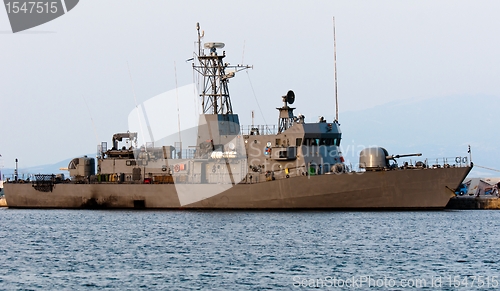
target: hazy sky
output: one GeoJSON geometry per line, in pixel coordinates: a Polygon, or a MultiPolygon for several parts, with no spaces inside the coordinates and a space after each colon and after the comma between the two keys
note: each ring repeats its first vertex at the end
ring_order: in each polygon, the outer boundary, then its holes
{"type": "Polygon", "coordinates": [[[82,0],[73,10],[55,20],[21,33],[12,34],[5,9],[0,9],[0,151],[5,167],[14,167],[14,158],[19,158],[21,167],[52,163],[83,154],[95,152],[98,142],[110,141],[113,133],[126,131],[128,114],[135,107],[134,92],[138,103],[176,87],[187,85],[193,81],[192,64],[184,62],[191,57],[196,39],[196,22],[200,22],[206,41],[226,42],[226,61],[232,64],[243,63],[253,65],[253,70],[238,73],[230,84],[233,107],[243,124],[250,124],[251,110],[255,110],[256,123],[275,124],[278,118],[276,108],[281,106],[281,96],[291,89],[296,93],[296,114],[303,113],[309,121],[315,121],[319,115],[332,115],[334,108],[333,40],[332,17],[336,18],[338,86],[341,121],[343,112],[365,109],[397,100],[435,98],[446,96],[483,94],[500,97],[499,77],[500,73],[500,30],[500,1],[196,1],[82,0]]]}

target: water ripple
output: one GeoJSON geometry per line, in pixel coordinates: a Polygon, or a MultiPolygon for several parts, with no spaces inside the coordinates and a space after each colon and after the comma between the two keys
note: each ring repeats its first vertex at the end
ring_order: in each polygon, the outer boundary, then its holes
{"type": "MultiPolygon", "coordinates": [[[[0,230],[0,284],[2,289],[27,289],[31,290],[128,289],[176,290],[227,289],[292,289],[297,286],[316,287],[320,283],[328,283],[329,278],[344,279],[366,276],[375,279],[393,278],[396,282],[411,279],[425,279],[427,284],[420,289],[432,289],[430,281],[439,278],[443,281],[440,290],[455,290],[450,284],[455,276],[470,283],[471,278],[479,276],[490,279],[499,274],[500,268],[493,256],[500,253],[500,236],[497,230],[500,225],[500,211],[394,212],[247,212],[225,211],[107,211],[75,210],[20,210],[8,209],[0,212],[3,226],[0,230]]],[[[385,285],[377,290],[402,290],[407,288],[385,285]]]]}

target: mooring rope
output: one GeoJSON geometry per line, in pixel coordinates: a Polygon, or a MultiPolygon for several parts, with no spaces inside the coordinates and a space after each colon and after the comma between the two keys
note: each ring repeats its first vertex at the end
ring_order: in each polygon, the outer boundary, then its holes
{"type": "Polygon", "coordinates": [[[500,172],[500,170],[490,168],[482,166],[481,166],[474,164],[474,167],[477,167],[493,171],[500,172]]]}

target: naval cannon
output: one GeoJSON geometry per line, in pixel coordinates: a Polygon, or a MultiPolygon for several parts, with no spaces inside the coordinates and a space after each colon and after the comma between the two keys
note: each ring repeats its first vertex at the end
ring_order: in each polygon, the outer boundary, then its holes
{"type": "MultiPolygon", "coordinates": [[[[368,171],[378,171],[386,169],[391,169],[397,167],[397,163],[392,165],[388,162],[392,161],[396,161],[397,158],[416,156],[421,156],[421,153],[409,154],[393,155],[389,155],[388,151],[384,148],[380,147],[370,147],[363,149],[360,153],[359,162],[360,168],[364,169],[368,171]]],[[[423,165],[425,165],[421,162],[418,162],[423,165]]]]}

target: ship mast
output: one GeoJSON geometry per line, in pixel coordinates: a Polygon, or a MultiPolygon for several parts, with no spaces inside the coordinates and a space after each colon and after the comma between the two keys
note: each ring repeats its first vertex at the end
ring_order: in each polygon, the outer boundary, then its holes
{"type": "Polygon", "coordinates": [[[198,22],[197,24],[198,38],[198,53],[196,56],[199,64],[193,63],[193,69],[201,75],[203,76],[203,88],[200,95],[202,99],[203,114],[233,114],[230,96],[229,94],[228,83],[230,78],[234,77],[235,73],[253,67],[246,65],[240,65],[232,66],[228,63],[224,63],[225,51],[220,56],[217,52],[217,49],[224,48],[225,44],[220,42],[215,42],[205,43],[203,50],[201,43],[201,38],[203,38],[203,33],[200,33],[200,27],[198,22]],[[205,54],[204,49],[209,49],[209,55],[205,54]],[[226,69],[232,69],[230,72],[226,73],[226,69]]]}

